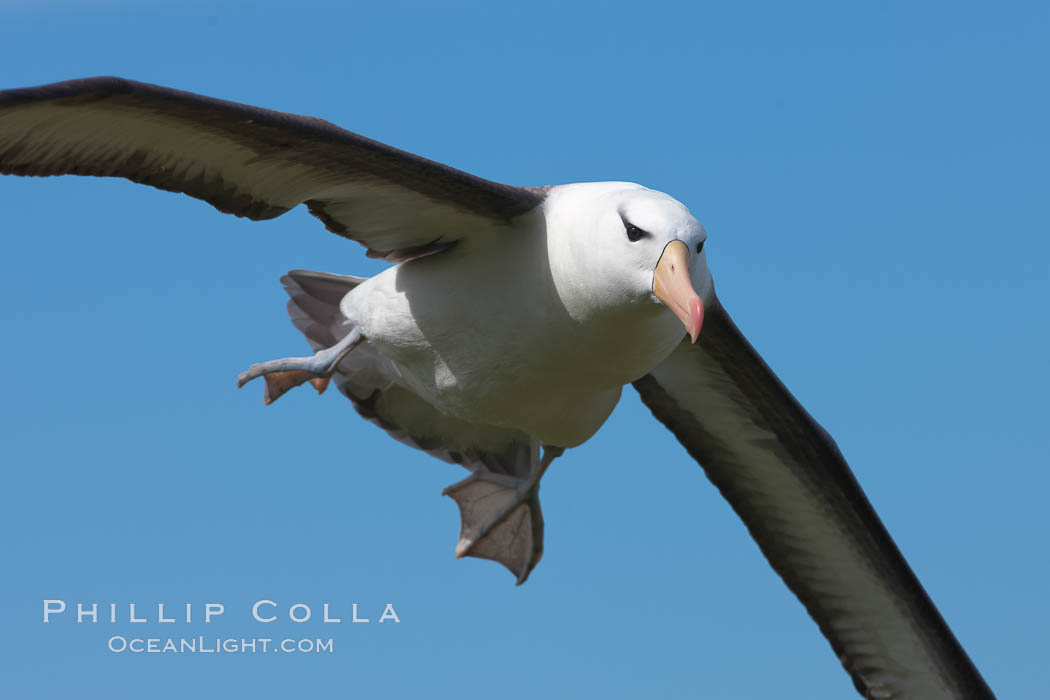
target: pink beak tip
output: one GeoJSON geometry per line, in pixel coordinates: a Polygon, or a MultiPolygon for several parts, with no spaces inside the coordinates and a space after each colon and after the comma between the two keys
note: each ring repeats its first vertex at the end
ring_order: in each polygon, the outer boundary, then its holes
{"type": "Polygon", "coordinates": [[[704,313],[703,303],[699,297],[695,296],[690,302],[689,307],[691,326],[688,330],[692,343],[695,344],[699,336],[703,321],[704,313]]]}

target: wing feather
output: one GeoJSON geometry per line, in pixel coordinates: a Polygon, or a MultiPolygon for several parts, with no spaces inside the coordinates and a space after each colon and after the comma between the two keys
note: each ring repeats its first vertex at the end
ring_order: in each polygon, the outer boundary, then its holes
{"type": "Polygon", "coordinates": [[[203,199],[221,211],[256,220],[277,217],[302,202],[333,232],[364,244],[373,256],[395,261],[437,252],[465,237],[486,233],[535,207],[545,197],[545,189],[509,186],[489,181],[352,133],[320,119],[264,109],[129,80],[101,77],[0,92],[0,173],[28,176],[75,175],[114,176],[203,199]]]}
{"type": "Polygon", "coordinates": [[[813,617],[863,696],[871,698],[991,698],[991,692],[909,567],[855,479],[834,441],[792,396],[739,331],[719,303],[708,310],[698,345],[684,343],[656,370],[634,383],[644,403],[677,437],[740,516],[766,557],[813,617]]]}

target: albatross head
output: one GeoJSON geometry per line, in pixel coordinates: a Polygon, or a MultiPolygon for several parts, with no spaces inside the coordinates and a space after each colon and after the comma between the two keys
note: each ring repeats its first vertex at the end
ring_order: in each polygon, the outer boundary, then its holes
{"type": "Polygon", "coordinates": [[[703,299],[712,297],[713,287],[704,249],[707,233],[684,205],[668,195],[633,183],[605,182],[567,185],[556,188],[548,197],[546,216],[552,254],[552,266],[559,283],[578,304],[588,310],[629,307],[667,308],[679,319],[694,343],[699,335],[703,319],[703,299]]]}

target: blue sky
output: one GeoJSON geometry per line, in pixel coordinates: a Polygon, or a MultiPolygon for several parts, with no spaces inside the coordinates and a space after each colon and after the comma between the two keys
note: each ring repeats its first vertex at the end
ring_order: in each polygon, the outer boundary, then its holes
{"type": "MultiPolygon", "coordinates": [[[[909,562],[992,687],[1001,697],[1046,698],[1045,641],[1050,624],[1047,549],[1048,317],[1048,12],[1045,3],[644,3],[374,4],[0,2],[0,88],[108,73],[324,119],[494,180],[531,185],[624,178],[666,191],[687,204],[709,230],[708,255],[720,296],[742,330],[840,446],[909,562]]],[[[525,587],[493,563],[452,558],[459,521],[454,503],[439,493],[462,472],[395,443],[358,417],[340,396],[298,391],[265,408],[257,386],[237,392],[234,378],[250,363],[307,350],[286,316],[278,277],[292,267],[371,275],[380,267],[300,211],[260,224],[223,216],[201,202],[116,180],[0,178],[4,261],[0,377],[5,487],[0,492],[2,696],[20,698],[213,696],[232,689],[245,696],[476,697],[851,697],[852,687],[826,642],[696,465],[629,392],[596,438],[560,459],[544,479],[546,555],[525,587]],[[334,654],[184,656],[110,653],[105,640],[114,635],[333,637],[334,654]],[[211,625],[41,623],[44,599],[140,605],[224,602],[228,612],[211,625]],[[248,608],[263,597],[288,605],[332,603],[344,624],[252,623],[248,608]],[[395,604],[400,624],[375,624],[386,602],[395,604]],[[354,601],[373,624],[347,624],[354,601]]]]}

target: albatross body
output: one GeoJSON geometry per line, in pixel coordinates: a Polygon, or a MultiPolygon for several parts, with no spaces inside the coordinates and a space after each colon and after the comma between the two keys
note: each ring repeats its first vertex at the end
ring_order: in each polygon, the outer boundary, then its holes
{"type": "MultiPolygon", "coordinates": [[[[471,240],[439,256],[406,262],[369,279],[347,293],[340,305],[342,333],[357,327],[383,361],[383,378],[405,388],[442,413],[476,425],[515,429],[547,445],[569,448],[583,443],[601,427],[617,402],[623,386],[646,375],[672,352],[685,335],[682,322],[652,295],[653,272],[666,244],[677,239],[694,251],[707,235],[685,207],[666,195],[629,183],[584,183],[553,188],[538,212],[515,219],[510,230],[476,242],[471,240]],[[621,215],[665,234],[632,243],[626,238],[621,215]]],[[[711,289],[702,251],[692,267],[702,289],[711,289]]]]}
{"type": "Polygon", "coordinates": [[[115,78],[94,78],[0,92],[0,173],[27,176],[71,174],[119,177],[203,199],[221,211],[252,219],[271,219],[302,203],[332,232],[366,246],[367,254],[396,264],[371,279],[293,269],[284,278],[290,316],[315,353],[254,364],[237,380],[241,385],[263,376],[266,403],[307,381],[321,392],[332,382],[362,415],[400,441],[468,469],[469,476],[445,490],[460,507],[461,527],[456,553],[500,561],[523,583],[541,557],[544,537],[538,484],[552,460],[598,431],[628,383],[703,469],[744,522],[769,562],[810,613],[862,695],[869,698],[990,698],[990,691],[887,533],[833,441],[792,396],[735,326],[716,295],[706,260],[706,232],[684,205],[669,196],[628,182],[591,183],[535,188],[497,184],[364,138],[318,119],[277,112],[115,78]]]}

